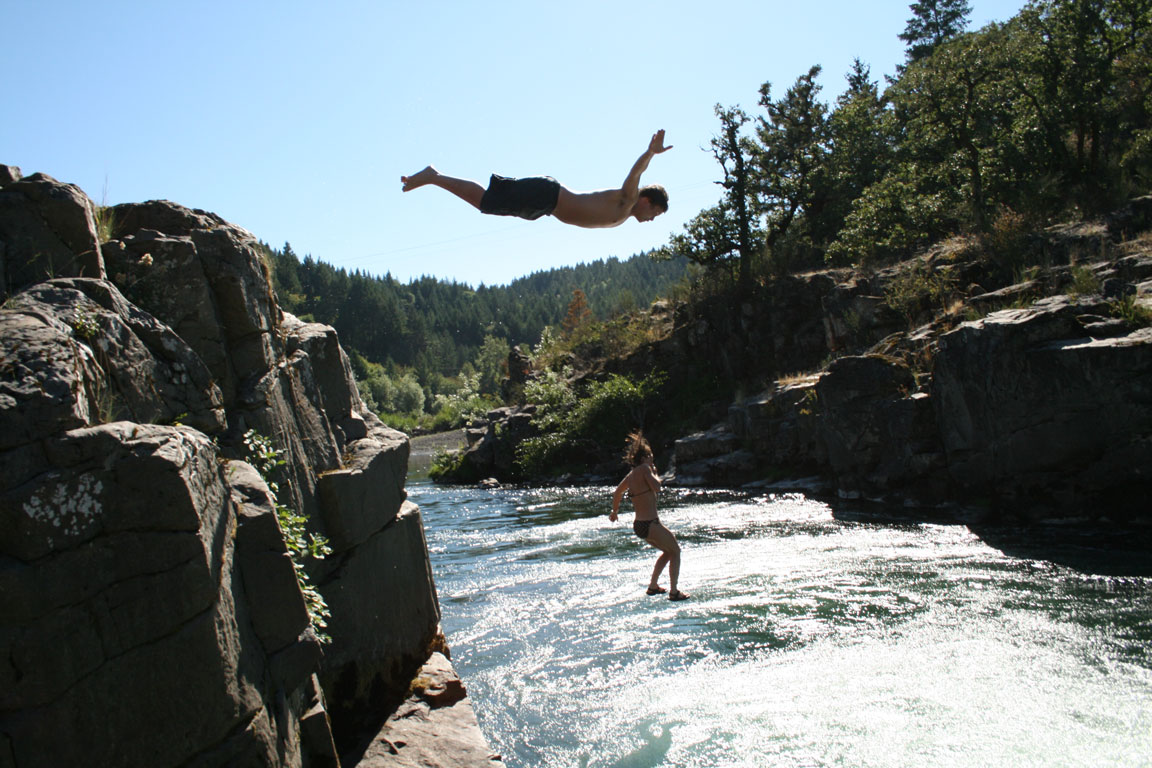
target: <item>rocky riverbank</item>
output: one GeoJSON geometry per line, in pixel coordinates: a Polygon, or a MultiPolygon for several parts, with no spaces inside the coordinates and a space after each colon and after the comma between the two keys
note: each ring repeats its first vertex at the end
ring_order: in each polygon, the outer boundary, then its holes
{"type": "MultiPolygon", "coordinates": [[[[75,186],[0,165],[0,490],[0,729],[0,764],[23,768],[70,765],[179,766],[351,766],[359,760],[358,748],[396,713],[431,658],[445,677],[444,641],[419,509],[405,497],[409,442],[364,408],[334,330],[281,312],[255,237],[214,215],[161,200],[100,210],[75,186]],[[303,557],[285,542],[283,510],[307,517],[307,533],[326,537],[332,551],[323,559],[303,557]],[[270,474],[244,445],[252,433],[268,439],[284,463],[270,474]],[[327,605],[327,619],[301,589],[299,566],[327,605]]],[[[435,718],[455,720],[451,739],[440,739],[438,727],[411,733],[409,744],[446,765],[492,764],[469,709],[438,709],[435,718]]]]}
{"type": "MultiPolygon", "coordinates": [[[[802,485],[853,498],[871,498],[913,506],[974,505],[996,518],[1150,520],[1145,498],[1152,456],[1152,198],[1142,198],[1103,220],[1050,228],[1008,246],[961,240],[940,245],[902,264],[869,272],[832,270],[771,280],[742,297],[722,296],[675,307],[669,332],[624,358],[584,362],[585,376],[667,374],[666,401],[686,382],[706,382],[694,417],[717,414],[706,428],[671,435],[661,421],[669,414],[653,403],[650,432],[661,436],[658,463],[672,483],[697,486],[802,485]]],[[[461,481],[514,476],[517,445],[541,433],[530,406],[492,411],[486,424],[470,432],[470,446],[458,462],[455,477],[461,481]]],[[[613,466],[614,456],[603,455],[597,466],[613,466]]]]}

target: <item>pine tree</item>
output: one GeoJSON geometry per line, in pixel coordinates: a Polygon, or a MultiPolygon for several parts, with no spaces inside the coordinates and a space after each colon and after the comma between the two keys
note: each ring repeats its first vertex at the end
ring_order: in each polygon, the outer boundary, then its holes
{"type": "Polygon", "coordinates": [[[908,22],[905,31],[898,37],[908,45],[907,57],[908,63],[916,62],[931,54],[936,47],[962,33],[967,25],[971,7],[966,0],[923,0],[909,5],[914,15],[908,22]]]}
{"type": "Polygon", "coordinates": [[[567,314],[562,323],[563,336],[569,339],[577,329],[593,318],[591,311],[588,306],[585,292],[576,288],[573,292],[573,297],[568,307],[567,314]]]}

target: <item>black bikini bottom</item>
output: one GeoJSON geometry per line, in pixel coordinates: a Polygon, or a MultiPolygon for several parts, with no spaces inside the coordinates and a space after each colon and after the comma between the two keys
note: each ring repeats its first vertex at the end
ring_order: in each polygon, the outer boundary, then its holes
{"type": "Polygon", "coordinates": [[[658,521],[658,519],[654,519],[650,520],[635,520],[633,524],[633,528],[635,535],[639,538],[646,540],[649,535],[649,531],[651,524],[658,521]]]}

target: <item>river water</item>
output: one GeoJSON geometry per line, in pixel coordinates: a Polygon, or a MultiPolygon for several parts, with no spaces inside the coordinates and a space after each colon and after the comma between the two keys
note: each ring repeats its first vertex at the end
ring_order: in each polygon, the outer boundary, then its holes
{"type": "Polygon", "coordinates": [[[422,510],[448,641],[490,744],[510,766],[1152,766],[1152,564],[1147,535],[1109,536],[1106,532],[968,526],[944,520],[924,523],[894,511],[824,503],[799,496],[668,490],[661,497],[661,517],[684,548],[681,587],[692,599],[678,603],[643,594],[657,552],[631,535],[630,512],[614,525],[607,520],[610,488],[483,490],[440,487],[417,479],[408,490],[422,510]]]}

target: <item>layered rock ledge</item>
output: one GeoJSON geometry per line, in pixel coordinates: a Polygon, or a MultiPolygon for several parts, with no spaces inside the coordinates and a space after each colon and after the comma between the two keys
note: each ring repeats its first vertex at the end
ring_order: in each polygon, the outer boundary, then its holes
{"type": "MultiPolygon", "coordinates": [[[[111,239],[100,242],[93,203],[76,187],[0,165],[0,540],[0,765],[22,768],[71,765],[176,766],[352,766],[359,761],[358,747],[396,712],[434,653],[445,648],[420,512],[405,496],[408,438],[382,425],[361,403],[346,357],[332,328],[301,322],[279,310],[256,238],[214,215],[161,200],[112,208],[111,239]],[[325,628],[314,624],[279,520],[281,506],[307,516],[309,532],[328,537],[333,554],[304,566],[332,613],[325,628]],[[270,440],[285,462],[273,478],[247,463],[243,437],[251,429],[270,440]]],[[[462,701],[437,713],[434,728],[408,738],[414,748],[449,731],[454,737],[426,747],[459,765],[491,765],[469,706],[462,701]]],[[[445,658],[436,656],[437,675],[450,676],[445,658]]]]}

